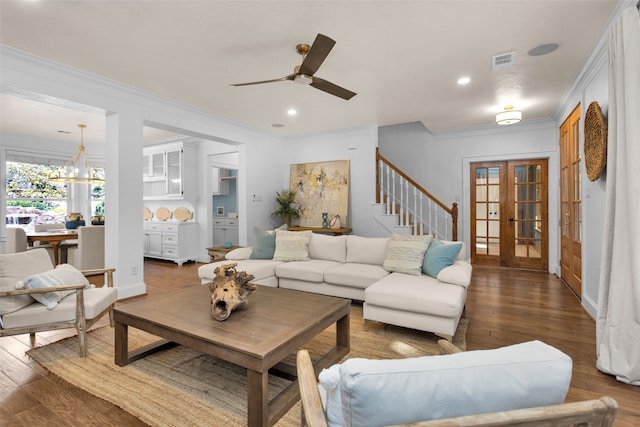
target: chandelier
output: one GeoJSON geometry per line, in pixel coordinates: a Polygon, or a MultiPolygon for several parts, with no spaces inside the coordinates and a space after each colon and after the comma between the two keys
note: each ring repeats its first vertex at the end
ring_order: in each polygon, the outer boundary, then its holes
{"type": "Polygon", "coordinates": [[[62,168],[48,174],[49,181],[63,183],[88,184],[104,184],[105,180],[98,172],[98,169],[91,158],[86,152],[83,141],[83,136],[86,125],[82,124],[77,124],[80,129],[81,138],[80,145],[77,152],[70,158],[62,168]]]}

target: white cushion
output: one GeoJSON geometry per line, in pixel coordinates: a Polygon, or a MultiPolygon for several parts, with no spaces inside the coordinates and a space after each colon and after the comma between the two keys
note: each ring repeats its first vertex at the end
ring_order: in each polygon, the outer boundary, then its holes
{"type": "Polygon", "coordinates": [[[381,279],[389,275],[389,272],[385,270],[382,266],[377,265],[353,263],[344,263],[328,269],[324,273],[324,281],[328,283],[364,289],[381,279]]]}
{"type": "Polygon", "coordinates": [[[386,255],[383,266],[387,271],[404,273],[414,275],[421,275],[422,269],[425,253],[432,239],[431,235],[403,235],[393,234],[389,242],[386,255]]]}
{"type": "Polygon", "coordinates": [[[399,310],[397,311],[420,313],[448,317],[458,317],[463,310],[466,299],[466,288],[462,286],[457,286],[443,283],[432,277],[425,275],[417,276],[394,272],[365,289],[365,301],[369,304],[399,310]]]}
{"type": "Polygon", "coordinates": [[[311,261],[306,261],[282,263],[276,267],[276,275],[280,278],[300,280],[310,282],[324,282],[324,272],[329,269],[340,265],[340,263],[334,261],[320,260],[309,260],[311,261]]]}
{"type": "Polygon", "coordinates": [[[378,265],[382,266],[386,257],[387,252],[387,248],[390,238],[386,237],[382,238],[375,238],[363,237],[352,235],[347,235],[347,251],[346,262],[378,265]]]}
{"type": "MultiPolygon", "coordinates": [[[[49,310],[40,303],[33,303],[21,310],[3,316],[4,327],[8,329],[13,328],[47,324],[52,323],[75,320],[76,311],[76,298],[75,293],[62,299],[55,310],[49,310]]],[[[117,288],[103,286],[105,287],[86,289],[83,291],[84,295],[85,319],[93,319],[117,300],[117,288]]]]}
{"type": "MultiPolygon", "coordinates": [[[[5,291],[15,290],[15,285],[17,281],[22,280],[31,275],[40,273],[52,269],[53,265],[46,249],[35,249],[29,251],[12,254],[4,254],[0,255],[0,290],[5,291]]],[[[13,312],[33,303],[34,299],[29,295],[18,295],[20,296],[0,297],[0,315],[2,315],[13,312]]]]}
{"type": "Polygon", "coordinates": [[[346,256],[346,236],[333,236],[317,233],[312,233],[308,246],[309,256],[312,259],[319,259],[340,262],[345,262],[346,256]]]}
{"type": "Polygon", "coordinates": [[[342,419],[329,425],[356,426],[368,426],[410,423],[420,421],[557,404],[564,401],[571,379],[572,359],[563,353],[539,340],[491,350],[471,351],[442,356],[432,356],[395,360],[350,359],[340,365],[340,385],[335,391],[327,390],[327,403],[332,400],[331,393],[339,392],[342,405],[342,419]]]}
{"type": "Polygon", "coordinates": [[[302,261],[309,260],[308,245],[312,232],[310,231],[303,231],[295,232],[276,229],[276,247],[273,260],[278,261],[302,261]]]}

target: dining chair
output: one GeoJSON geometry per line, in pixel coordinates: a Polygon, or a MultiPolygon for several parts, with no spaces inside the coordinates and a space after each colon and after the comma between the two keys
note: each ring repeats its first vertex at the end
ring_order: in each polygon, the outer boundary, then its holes
{"type": "Polygon", "coordinates": [[[5,253],[12,253],[25,252],[28,248],[27,237],[26,233],[24,229],[20,227],[6,227],[6,238],[5,253]]]}
{"type": "MultiPolygon", "coordinates": [[[[67,263],[68,259],[68,249],[72,247],[77,247],[77,239],[71,239],[60,242],[58,246],[60,263],[67,263]]],[[[65,224],[61,223],[47,223],[43,224],[34,224],[34,231],[38,232],[51,231],[62,230],[66,230],[65,224]]],[[[51,244],[47,241],[43,240],[44,241],[39,241],[33,242],[33,247],[43,247],[52,248],[51,244]]]]}
{"type": "Polygon", "coordinates": [[[67,251],[67,262],[80,270],[100,269],[104,268],[105,264],[104,236],[105,226],[81,226],[77,228],[78,236],[77,240],[78,242],[76,247],[69,247],[67,251]]]}

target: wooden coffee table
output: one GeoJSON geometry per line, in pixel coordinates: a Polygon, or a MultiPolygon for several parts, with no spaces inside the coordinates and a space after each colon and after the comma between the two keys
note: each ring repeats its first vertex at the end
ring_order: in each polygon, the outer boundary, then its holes
{"type": "Polygon", "coordinates": [[[113,311],[115,326],[115,364],[122,366],[177,343],[246,368],[248,381],[248,426],[272,426],[299,400],[299,393],[295,367],[281,362],[332,324],[336,322],[336,344],[314,364],[317,371],[338,362],[350,351],[350,300],[278,288],[258,286],[256,291],[248,297],[249,303],[238,307],[225,322],[218,322],[210,316],[210,292],[207,286],[196,286],[186,290],[119,304],[113,311]],[[165,339],[132,351],[128,350],[128,326],[149,332],[165,339]],[[275,374],[295,380],[270,402],[268,398],[268,373],[275,374]]]}

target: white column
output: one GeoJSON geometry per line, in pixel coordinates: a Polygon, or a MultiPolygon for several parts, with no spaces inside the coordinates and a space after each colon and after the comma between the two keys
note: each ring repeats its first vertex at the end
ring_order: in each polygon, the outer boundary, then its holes
{"type": "Polygon", "coordinates": [[[118,289],[118,298],[121,299],[146,293],[146,286],[144,282],[143,255],[143,223],[142,219],[143,199],[142,169],[143,119],[136,114],[127,112],[107,115],[106,119],[105,208],[105,266],[117,268],[113,279],[118,289]]]}

